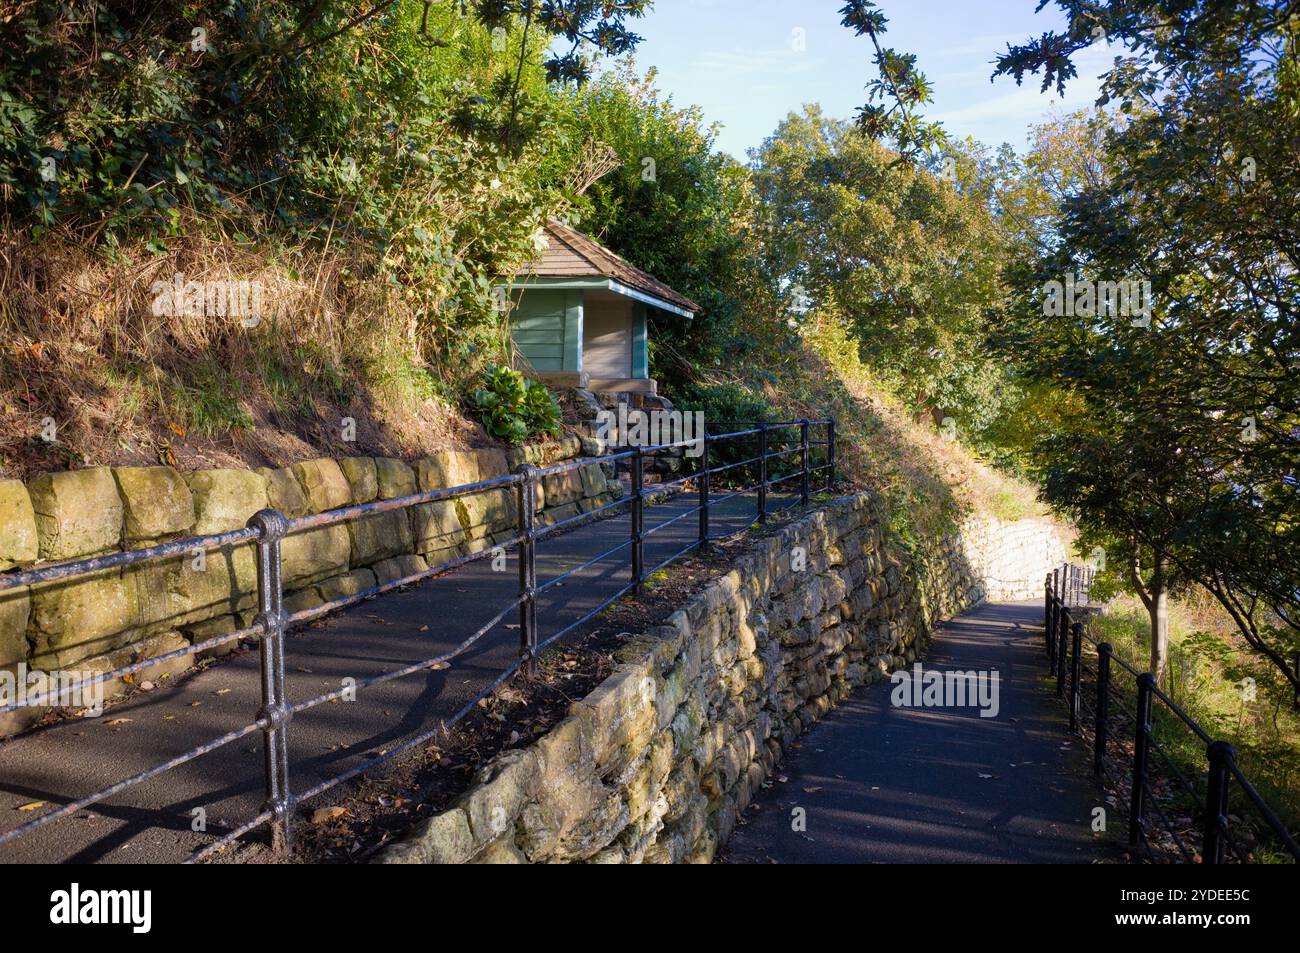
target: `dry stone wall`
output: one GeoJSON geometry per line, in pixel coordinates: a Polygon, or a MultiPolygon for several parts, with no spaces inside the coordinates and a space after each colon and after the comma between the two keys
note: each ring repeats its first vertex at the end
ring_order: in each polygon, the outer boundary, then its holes
{"type": "Polygon", "coordinates": [[[849,692],[913,661],[925,646],[934,621],[977,603],[991,593],[1016,593],[1039,586],[1061,539],[1053,523],[971,524],[972,535],[940,546],[932,573],[918,573],[911,559],[889,551],[881,530],[884,523],[875,498],[860,494],[833,502],[759,541],[727,573],[695,594],[661,626],[637,636],[621,650],[618,669],[535,744],[502,754],[483,768],[470,790],[451,808],[424,821],[377,858],[384,863],[709,862],[788,745],[849,692]]]}
{"type": "MultiPolygon", "coordinates": [[[[241,528],[255,512],[271,506],[293,517],[499,477],[525,462],[546,465],[604,452],[598,441],[572,436],[516,450],[447,451],[413,461],[364,457],[310,460],[281,469],[178,471],[168,467],[98,467],[38,475],[27,482],[0,479],[0,572],[241,528]]],[[[105,672],[248,626],[257,600],[254,547],[245,544],[0,594],[0,669],[105,672]]],[[[485,549],[514,536],[517,513],[513,488],[411,507],[292,535],[282,543],[287,611],[297,612],[419,572],[457,556],[485,549]]],[[[621,498],[622,489],[608,464],[596,463],[543,479],[536,500],[538,525],[548,526],[621,498]]],[[[0,737],[39,720],[43,710],[27,708],[0,716],[0,737]]],[[[144,670],[137,680],[157,680],[188,668],[194,659],[187,657],[144,670]]]]}

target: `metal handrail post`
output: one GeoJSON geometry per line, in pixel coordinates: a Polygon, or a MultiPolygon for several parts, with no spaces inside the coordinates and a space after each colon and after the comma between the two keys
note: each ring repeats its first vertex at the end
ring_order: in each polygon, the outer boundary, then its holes
{"type": "Polygon", "coordinates": [[[262,627],[259,655],[261,683],[261,707],[257,717],[263,724],[263,740],[265,795],[264,810],[271,812],[271,846],[274,851],[288,853],[292,848],[292,795],[290,790],[287,733],[292,713],[287,701],[285,684],[283,584],[281,542],[288,532],[288,520],[281,512],[265,508],[252,516],[247,525],[259,532],[256,548],[259,609],[256,622],[262,627]]]}
{"type": "Polygon", "coordinates": [[[827,491],[831,490],[835,481],[836,451],[836,425],[833,417],[827,420],[827,449],[828,453],[827,460],[828,467],[827,474],[827,491]]]}
{"type": "Polygon", "coordinates": [[[1094,774],[1099,777],[1103,774],[1105,757],[1108,743],[1110,663],[1113,650],[1110,643],[1101,643],[1098,647],[1098,681],[1095,711],[1094,746],[1094,774]]]}
{"type": "Polygon", "coordinates": [[[535,515],[538,468],[530,464],[523,464],[516,470],[525,478],[518,484],[518,531],[520,539],[519,582],[519,597],[520,656],[524,659],[523,670],[528,675],[536,675],[537,620],[536,605],[536,544],[535,515]]]}
{"type": "Polygon", "coordinates": [[[709,544],[710,477],[709,450],[710,442],[707,433],[701,439],[702,447],[700,470],[698,481],[699,528],[698,532],[699,552],[708,552],[709,544]]]}
{"type": "Polygon", "coordinates": [[[800,421],[801,439],[801,464],[802,470],[800,484],[801,504],[805,505],[809,502],[810,494],[810,474],[811,458],[810,435],[810,421],[804,418],[800,421]]]}
{"type": "Polygon", "coordinates": [[[1205,819],[1204,824],[1202,858],[1204,864],[1222,864],[1224,855],[1224,825],[1226,821],[1228,805],[1229,766],[1235,759],[1235,748],[1229,742],[1219,740],[1207,745],[1208,771],[1205,819]]]}
{"type": "Polygon", "coordinates": [[[1077,731],[1080,705],[1081,654],[1082,642],[1082,623],[1075,621],[1071,627],[1071,649],[1072,653],[1071,664],[1070,709],[1070,727],[1071,733],[1077,731]]]}
{"type": "Polygon", "coordinates": [[[1137,678],[1137,698],[1135,716],[1135,741],[1130,803],[1129,840],[1131,846],[1138,846],[1143,836],[1145,805],[1145,791],[1148,769],[1151,713],[1155,679],[1151,673],[1142,673],[1137,678]]]}
{"type": "Polygon", "coordinates": [[[643,490],[644,470],[644,456],[642,448],[639,446],[635,448],[631,473],[631,550],[632,594],[637,598],[641,597],[644,578],[644,494],[643,490]]]}
{"type": "Polygon", "coordinates": [[[1072,615],[1068,607],[1061,609],[1060,625],[1058,631],[1056,675],[1057,680],[1056,693],[1058,698],[1064,697],[1066,676],[1068,641],[1072,621],[1072,615]]]}

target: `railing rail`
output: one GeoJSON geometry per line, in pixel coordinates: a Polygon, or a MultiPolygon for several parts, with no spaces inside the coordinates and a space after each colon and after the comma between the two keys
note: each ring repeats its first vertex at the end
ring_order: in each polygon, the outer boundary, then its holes
{"type": "Polygon", "coordinates": [[[1070,731],[1092,736],[1094,775],[1117,790],[1128,789],[1128,832],[1130,846],[1143,852],[1147,859],[1158,860],[1150,841],[1156,825],[1160,825],[1183,860],[1194,863],[1198,846],[1202,864],[1228,863],[1228,848],[1239,863],[1252,859],[1231,831],[1230,795],[1234,784],[1288,856],[1300,863],[1300,845],[1238,766],[1234,746],[1214,737],[1158,686],[1152,673],[1141,671],[1117,656],[1109,643],[1093,640],[1084,621],[1074,618],[1087,612],[1095,573],[1091,567],[1066,563],[1045,577],[1044,639],[1050,674],[1057,677],[1057,695],[1064,696],[1070,712],[1070,731]],[[1205,745],[1205,777],[1191,777],[1178,765],[1152,728],[1157,704],[1205,745]],[[1202,816],[1199,844],[1192,844],[1171,820],[1153,785],[1153,765],[1158,760],[1187,803],[1196,805],[1202,816]],[[1112,712],[1121,716],[1132,733],[1131,755],[1112,726],[1112,712]],[[1122,703],[1122,686],[1132,678],[1134,703],[1132,710],[1122,703]],[[1124,773],[1111,771],[1116,761],[1132,760],[1124,773]],[[1089,650],[1095,652],[1095,668],[1086,657],[1089,650]],[[1065,672],[1068,662],[1070,672],[1067,695],[1065,672]]]}
{"type": "Polygon", "coordinates": [[[704,434],[701,440],[685,440],[628,449],[541,468],[525,464],[511,475],[293,518],[268,508],[255,514],[242,529],[173,541],[145,548],[0,574],[0,592],[40,586],[234,545],[251,544],[256,550],[257,614],[247,627],[102,673],[0,706],[0,715],[24,706],[57,705],[77,692],[177,659],[250,638],[259,638],[260,707],[250,722],[176,756],[0,833],[1,846],[257,732],[261,732],[265,797],[261,812],[196,851],[186,862],[198,862],[265,825],[274,849],[292,851],[294,813],[300,804],[445,732],[518,672],[534,673],[539,652],[589,621],[626,594],[641,595],[648,577],[692,550],[706,551],[711,541],[710,511],[728,500],[757,490],[756,522],[769,518],[768,489],[798,476],[800,483],[792,506],[809,502],[813,477],[822,473],[827,490],[835,483],[835,432],[833,419],[757,423],[752,429],[704,434]],[[396,589],[438,576],[512,547],[519,555],[518,595],[482,626],[450,650],[292,705],[286,700],[285,643],[289,628],[396,589]],[[293,534],[381,513],[498,490],[515,491],[516,533],[508,540],[315,607],[286,614],[281,541],[293,534]],[[373,758],[298,792],[292,791],[288,743],[293,717],[349,694],[455,661],[517,609],[520,634],[518,659],[451,716],[373,758]],[[535,522],[536,489],[544,478],[588,466],[631,461],[631,491],[626,497],[545,527],[535,522]],[[538,642],[537,595],[583,569],[628,548],[631,580],[587,613],[538,642]],[[617,509],[627,509],[632,527],[628,540],[539,586],[537,580],[537,545],[578,523],[617,509]],[[646,458],[702,444],[701,464],[692,474],[655,485],[644,483],[646,458]],[[654,567],[645,568],[644,541],[667,527],[697,514],[697,538],[654,567]],[[698,497],[695,506],[647,530],[645,509],[694,480],[698,497]],[[753,459],[710,468],[710,451],[721,443],[759,436],[760,450],[753,459]],[[759,464],[759,482],[714,497],[715,478],[742,465],[759,464]],[[798,451],[799,468],[795,473],[769,478],[768,461],[784,458],[798,451]],[[768,450],[769,431],[798,430],[798,447],[768,450]],[[825,448],[824,462],[813,466],[812,447],[825,448]],[[824,428],[824,441],[811,441],[814,427],[824,428]]]}

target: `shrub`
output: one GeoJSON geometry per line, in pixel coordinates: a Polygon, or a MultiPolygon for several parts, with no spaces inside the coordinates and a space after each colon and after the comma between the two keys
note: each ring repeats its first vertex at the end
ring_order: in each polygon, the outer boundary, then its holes
{"type": "Polygon", "coordinates": [[[705,422],[711,432],[725,432],[733,422],[770,421],[777,419],[775,409],[761,396],[741,386],[730,383],[711,385],[690,385],[681,392],[674,402],[677,409],[703,412],[705,422]]]}
{"type": "MultiPolygon", "coordinates": [[[[750,429],[753,422],[778,420],[777,410],[760,395],[734,383],[710,385],[693,384],[679,392],[674,402],[676,408],[686,412],[702,412],[706,431],[711,435],[750,429]]],[[[710,466],[727,465],[754,458],[759,450],[759,438],[751,435],[710,443],[710,466]]],[[[753,484],[758,478],[757,466],[742,466],[735,468],[719,479],[725,484],[753,484]]],[[[788,437],[793,431],[777,431],[772,434],[770,449],[777,450],[779,438],[788,437]]],[[[781,461],[772,460],[773,476],[781,461]]]]}
{"type": "Polygon", "coordinates": [[[543,434],[558,435],[560,428],[561,410],[555,398],[542,383],[525,378],[521,373],[510,368],[498,365],[490,365],[487,370],[483,387],[475,391],[471,402],[485,427],[491,435],[512,445],[518,445],[535,436],[543,434]]]}

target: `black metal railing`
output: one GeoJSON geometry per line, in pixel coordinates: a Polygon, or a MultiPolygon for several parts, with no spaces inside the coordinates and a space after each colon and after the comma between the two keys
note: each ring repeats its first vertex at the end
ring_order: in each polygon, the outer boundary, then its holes
{"type": "Polygon", "coordinates": [[[1045,577],[1044,638],[1050,674],[1056,676],[1056,694],[1068,703],[1071,730],[1092,741],[1094,775],[1121,798],[1127,793],[1129,845],[1149,860],[1213,864],[1252,862],[1252,851],[1232,825],[1242,823],[1237,815],[1250,810],[1275,841],[1279,852],[1300,863],[1300,845],[1238,766],[1233,744],[1214,738],[1159,687],[1153,674],[1135,668],[1116,655],[1111,643],[1094,641],[1083,618],[1090,612],[1090,591],[1095,574],[1090,567],[1066,563],[1045,577]],[[1156,730],[1158,724],[1191,733],[1196,743],[1204,746],[1205,772],[1191,772],[1170,749],[1168,736],[1156,730]],[[1229,807],[1235,793],[1236,808],[1229,807]]]}
{"type": "Polygon", "coordinates": [[[824,473],[827,490],[835,482],[835,431],[833,419],[759,423],[751,428],[647,447],[636,447],[543,468],[524,464],[515,473],[487,480],[293,518],[271,509],[260,511],[241,529],[0,575],[0,592],[38,586],[246,543],[256,547],[257,613],[249,626],[52,689],[39,695],[0,706],[0,716],[23,706],[57,705],[69,696],[165,663],[248,639],[260,640],[261,706],[251,721],[157,765],[71,801],[0,834],[1,846],[252,734],[261,732],[265,799],[260,812],[192,854],[187,863],[200,861],[261,827],[269,827],[272,847],[292,851],[294,814],[299,805],[444,733],[518,672],[534,673],[539,653],[629,594],[640,597],[650,576],[693,550],[705,551],[711,542],[710,511],[732,499],[757,490],[755,521],[762,523],[775,512],[769,506],[768,489],[799,477],[798,492],[781,509],[809,503],[814,475],[824,473]],[[513,547],[519,553],[519,593],[483,625],[451,650],[292,705],[287,699],[285,672],[285,635],[289,629],[364,600],[442,574],[513,547]],[[508,539],[412,574],[291,614],[285,613],[282,543],[289,536],[388,512],[502,490],[515,493],[515,534],[508,539]],[[293,717],[368,688],[452,662],[517,610],[520,641],[517,660],[451,716],[373,758],[302,791],[293,791],[289,774],[289,736],[293,717]],[[536,492],[541,480],[585,467],[630,461],[631,491],[625,497],[542,528],[535,521],[536,492]],[[537,596],[623,549],[629,551],[630,580],[600,604],[544,640],[538,639],[537,596]],[[618,510],[630,513],[630,536],[618,545],[538,586],[536,561],[538,544],[575,526],[618,510]],[[758,466],[758,482],[713,496],[713,478],[740,468],[740,464],[709,467],[710,447],[757,437],[761,452],[742,463],[758,466]],[[645,566],[645,542],[656,533],[698,514],[698,532],[691,542],[651,568],[645,566]],[[687,448],[700,448],[700,463],[693,473],[649,486],[644,479],[647,458],[687,448]],[[693,481],[698,495],[694,506],[646,529],[645,509],[684,490],[693,481]],[[792,473],[769,478],[768,461],[799,452],[800,467],[792,473]],[[796,446],[771,452],[767,447],[768,434],[798,431],[796,446]],[[813,429],[822,427],[826,439],[813,441],[813,429]]]}

